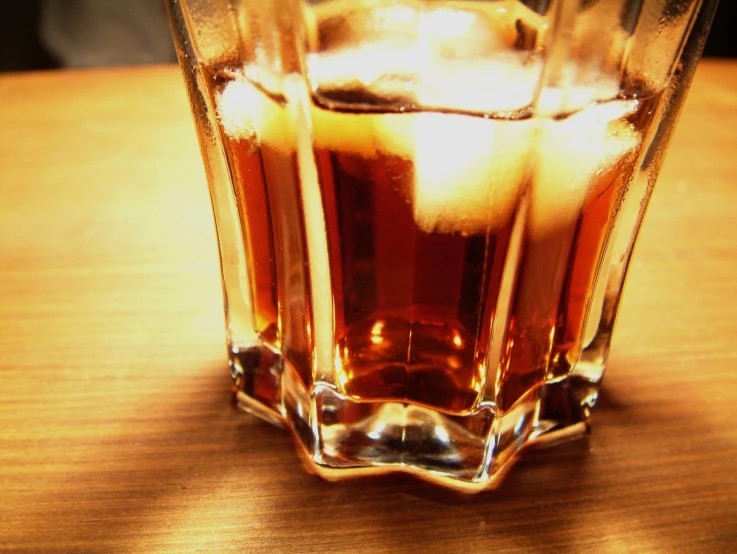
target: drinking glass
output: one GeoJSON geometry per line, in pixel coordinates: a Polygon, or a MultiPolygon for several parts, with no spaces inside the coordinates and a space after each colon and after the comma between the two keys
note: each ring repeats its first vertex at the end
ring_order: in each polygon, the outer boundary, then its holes
{"type": "Polygon", "coordinates": [[[291,431],[308,468],[329,479],[401,470],[460,490],[477,491],[491,486],[525,446],[585,433],[601,382],[626,272],[643,215],[717,3],[697,0],[168,0],[167,6],[206,169],[219,242],[229,359],[238,406],[291,431]]]}

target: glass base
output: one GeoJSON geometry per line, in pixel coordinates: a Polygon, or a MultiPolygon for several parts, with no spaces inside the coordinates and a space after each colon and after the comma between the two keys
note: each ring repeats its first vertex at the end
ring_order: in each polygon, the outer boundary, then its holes
{"type": "Polygon", "coordinates": [[[331,385],[318,382],[307,389],[288,362],[275,350],[264,344],[231,348],[230,361],[238,406],[263,419],[292,431],[299,445],[298,450],[308,470],[330,480],[394,472],[404,472],[465,492],[475,492],[494,487],[501,476],[525,447],[543,442],[550,443],[577,437],[587,432],[590,410],[596,399],[603,366],[597,371],[573,372],[566,377],[548,381],[530,391],[513,407],[501,415],[493,405],[482,406],[460,415],[441,412],[427,407],[396,401],[357,401],[342,394],[331,385]]]}

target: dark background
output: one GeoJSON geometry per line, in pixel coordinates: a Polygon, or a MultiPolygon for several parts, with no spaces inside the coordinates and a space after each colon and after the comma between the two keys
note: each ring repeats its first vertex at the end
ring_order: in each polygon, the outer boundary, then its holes
{"type": "MultiPolygon", "coordinates": [[[[39,30],[42,0],[2,0],[0,4],[0,71],[22,71],[59,68],[70,65],[56,56],[43,41],[39,30]]],[[[704,51],[704,56],[719,57],[737,57],[737,2],[733,0],[721,0],[712,29],[704,51]]],[[[156,11],[163,7],[163,0],[117,0],[119,1],[139,4],[144,8],[155,6],[156,11]]],[[[162,17],[159,21],[152,23],[162,41],[168,41],[168,30],[162,17]]],[[[163,63],[175,61],[173,55],[163,55],[158,52],[154,57],[145,59],[163,63]]],[[[75,10],[75,0],[46,0],[46,2],[62,2],[65,10],[75,10]]],[[[116,65],[126,62],[117,57],[109,63],[95,62],[95,65],[116,65]]],[[[125,66],[144,62],[139,58],[132,58],[125,66]]],[[[94,43],[94,37],[88,37],[88,42],[92,41],[90,48],[94,43]]],[[[141,48],[146,48],[146,44],[141,44],[141,48]]],[[[101,3],[106,0],[96,0],[101,3]]]]}
{"type": "Polygon", "coordinates": [[[737,1],[733,0],[720,0],[710,33],[704,51],[704,56],[715,57],[728,57],[733,58],[737,57],[737,1]]]}

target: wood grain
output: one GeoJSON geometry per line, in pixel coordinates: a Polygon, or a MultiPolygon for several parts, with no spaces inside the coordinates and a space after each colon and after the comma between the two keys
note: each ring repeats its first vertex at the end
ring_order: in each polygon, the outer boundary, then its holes
{"type": "Polygon", "coordinates": [[[589,437],[554,448],[527,452],[497,491],[466,498],[403,476],[330,484],[304,473],[287,434],[234,410],[225,360],[221,300],[214,233],[201,163],[179,73],[175,67],[7,75],[0,79],[0,551],[155,552],[205,550],[251,552],[503,552],[724,552],[737,550],[737,427],[734,422],[737,399],[737,232],[737,64],[711,61],[701,65],[647,217],[628,284],[605,387],[589,437]]]}

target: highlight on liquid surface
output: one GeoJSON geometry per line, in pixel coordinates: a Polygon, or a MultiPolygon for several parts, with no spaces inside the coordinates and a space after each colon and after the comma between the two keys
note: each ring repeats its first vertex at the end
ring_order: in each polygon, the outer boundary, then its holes
{"type": "Polygon", "coordinates": [[[213,96],[231,166],[248,261],[255,326],[263,339],[282,352],[307,387],[315,380],[328,383],[356,401],[392,400],[429,406],[450,413],[467,413],[486,397],[503,412],[545,379],[566,373],[593,332],[585,330],[587,309],[598,285],[598,266],[651,116],[652,102],[621,96],[616,79],[602,77],[585,86],[546,89],[535,97],[539,69],[513,52],[486,62],[448,63],[452,69],[424,66],[411,87],[399,87],[403,79],[386,77],[386,66],[395,65],[394,76],[410,70],[418,74],[416,53],[399,54],[391,45],[370,42],[308,58],[309,81],[296,73],[284,76],[275,87],[257,66],[211,68],[218,86],[213,96]]]}

